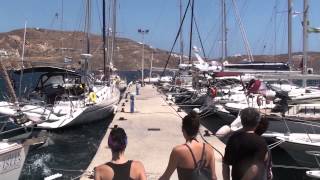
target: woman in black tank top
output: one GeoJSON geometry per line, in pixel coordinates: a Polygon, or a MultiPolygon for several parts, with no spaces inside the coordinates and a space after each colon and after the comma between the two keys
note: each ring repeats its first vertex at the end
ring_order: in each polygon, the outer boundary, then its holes
{"type": "Polygon", "coordinates": [[[116,180],[132,180],[134,179],[130,177],[130,170],[132,162],[132,160],[130,160],[125,163],[121,164],[116,164],[112,162],[109,162],[105,164],[109,166],[113,169],[114,175],[113,179],[116,180]]]}
{"type": "Polygon", "coordinates": [[[169,180],[173,172],[177,169],[178,176],[179,180],[211,180],[216,179],[215,166],[215,161],[213,149],[209,146],[204,143],[201,143],[197,141],[196,137],[199,131],[200,123],[198,114],[193,111],[182,119],[182,129],[183,135],[187,143],[174,147],[171,153],[168,165],[163,175],[158,180],[169,180]]]}
{"type": "Polygon", "coordinates": [[[108,140],[108,146],[110,147],[112,154],[112,160],[104,165],[99,166],[95,168],[95,180],[146,180],[145,170],[141,162],[137,161],[127,160],[124,155],[124,153],[127,143],[127,137],[125,131],[121,128],[116,127],[111,130],[108,140]]]}

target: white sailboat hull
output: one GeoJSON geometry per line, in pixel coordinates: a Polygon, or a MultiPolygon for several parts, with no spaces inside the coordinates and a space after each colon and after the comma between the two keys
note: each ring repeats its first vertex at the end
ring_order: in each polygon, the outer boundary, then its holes
{"type": "Polygon", "coordinates": [[[18,180],[23,167],[23,165],[29,149],[29,145],[23,146],[20,144],[15,143],[11,145],[7,145],[9,144],[7,143],[0,142],[0,179],[3,180],[18,180]],[[2,144],[3,145],[8,147],[5,147],[1,148],[2,144]]]}
{"type": "MultiPolygon", "coordinates": [[[[33,123],[38,125],[37,127],[45,129],[53,129],[60,128],[89,123],[108,117],[114,113],[118,102],[120,97],[120,93],[118,89],[114,87],[110,87],[104,86],[105,87],[100,87],[100,89],[96,91],[96,98],[95,102],[89,102],[90,100],[88,97],[84,99],[74,100],[63,100],[58,102],[52,107],[47,107],[43,105],[34,105],[30,103],[29,105],[25,105],[19,109],[24,114],[29,121],[26,124],[28,125],[33,123]]],[[[15,117],[19,112],[14,104],[2,101],[0,104],[0,113],[10,116],[15,117]]]]}
{"type": "Polygon", "coordinates": [[[265,134],[262,136],[269,137],[273,137],[279,140],[283,141],[279,146],[283,149],[300,165],[304,167],[315,168],[319,168],[319,166],[316,159],[317,157],[319,160],[319,155],[313,155],[315,154],[319,154],[320,152],[320,134],[316,134],[294,133],[287,134],[277,133],[268,133],[270,134],[265,134]]]}

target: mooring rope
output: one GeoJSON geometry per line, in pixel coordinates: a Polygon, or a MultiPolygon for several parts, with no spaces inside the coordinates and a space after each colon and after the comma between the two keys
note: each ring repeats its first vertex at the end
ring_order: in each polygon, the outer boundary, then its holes
{"type": "MultiPolygon", "coordinates": [[[[201,138],[202,138],[203,141],[211,147],[223,158],[224,157],[221,151],[220,151],[207,141],[202,134],[203,133],[199,133],[201,138]]],[[[170,106],[178,115],[181,119],[183,118],[173,106],[170,106]]],[[[165,96],[160,96],[165,100],[167,100],[163,97],[165,96]]],[[[200,117],[201,119],[201,116],[200,117]]]]}
{"type": "Polygon", "coordinates": [[[311,170],[315,168],[305,167],[294,166],[284,165],[278,165],[274,164],[271,166],[275,168],[279,168],[294,169],[307,170],[311,170]]]}

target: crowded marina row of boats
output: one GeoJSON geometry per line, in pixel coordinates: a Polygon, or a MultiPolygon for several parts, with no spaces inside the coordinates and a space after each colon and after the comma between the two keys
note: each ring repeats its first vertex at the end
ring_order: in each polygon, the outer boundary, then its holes
{"type": "MultiPolygon", "coordinates": [[[[81,69],[77,71],[59,67],[49,66],[37,66],[29,68],[24,68],[23,73],[22,88],[24,91],[20,93],[12,92],[21,95],[15,99],[10,96],[3,98],[0,102],[1,123],[0,130],[0,136],[2,140],[0,143],[0,175],[1,179],[18,179],[26,156],[30,147],[36,147],[46,142],[46,132],[41,130],[52,130],[90,123],[109,117],[115,113],[120,99],[120,92],[126,88],[126,83],[115,74],[110,75],[108,79],[102,73],[90,73],[85,69],[81,69]],[[41,132],[41,137],[38,133],[41,132]]],[[[21,70],[11,72],[12,79],[19,79],[21,75],[21,70]]],[[[84,63],[88,63],[90,55],[83,53],[84,63]]],[[[18,83],[12,86],[19,87],[19,81],[12,81],[18,83]]]]}
{"type": "MultiPolygon", "coordinates": [[[[215,124],[217,128],[213,130],[215,135],[223,139],[231,132],[238,130],[242,127],[239,117],[241,110],[247,107],[253,107],[259,110],[263,118],[267,119],[269,123],[269,130],[263,135],[269,143],[272,148],[279,146],[287,151],[301,167],[313,169],[320,169],[318,161],[320,149],[320,91],[319,84],[311,84],[307,83],[307,86],[301,86],[302,82],[312,80],[316,83],[320,76],[315,74],[306,74],[302,76],[300,71],[290,71],[287,64],[283,63],[252,63],[220,65],[210,65],[206,62],[195,52],[198,61],[193,61],[191,66],[184,65],[180,65],[171,81],[159,81],[161,89],[167,94],[167,98],[186,110],[197,108],[202,117],[206,117],[210,119],[210,123],[215,124]]],[[[316,174],[317,170],[311,173],[316,174]]]]}

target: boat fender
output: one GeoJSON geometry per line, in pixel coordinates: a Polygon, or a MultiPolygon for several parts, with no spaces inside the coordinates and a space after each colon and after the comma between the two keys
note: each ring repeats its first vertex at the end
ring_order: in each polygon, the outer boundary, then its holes
{"type": "Polygon", "coordinates": [[[180,79],[176,79],[176,85],[179,85],[179,87],[182,83],[180,79]]]}
{"type": "Polygon", "coordinates": [[[228,134],[232,132],[230,126],[226,125],[223,126],[219,129],[217,131],[215,135],[218,137],[224,137],[228,135],[228,134]]]}
{"type": "Polygon", "coordinates": [[[96,103],[97,97],[95,92],[90,92],[89,95],[89,100],[94,103],[96,103]]]}
{"type": "Polygon", "coordinates": [[[261,84],[261,82],[262,81],[253,79],[251,80],[250,81],[248,87],[248,91],[249,93],[253,93],[257,92],[260,88],[261,84]]]}
{"type": "Polygon", "coordinates": [[[213,98],[217,96],[217,88],[215,87],[211,87],[210,90],[210,94],[212,98],[213,96],[213,98]]]}

